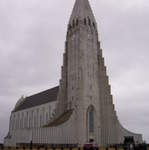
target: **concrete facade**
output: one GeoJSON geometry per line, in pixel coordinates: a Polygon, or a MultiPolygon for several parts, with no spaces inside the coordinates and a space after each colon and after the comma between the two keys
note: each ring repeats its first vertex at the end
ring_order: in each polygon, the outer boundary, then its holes
{"type": "Polygon", "coordinates": [[[27,143],[31,140],[35,143],[46,143],[69,144],[80,144],[82,145],[87,142],[90,138],[94,138],[96,143],[100,146],[106,146],[107,144],[122,143],[124,139],[124,136],[134,136],[135,141],[142,142],[142,135],[130,132],[123,128],[119,121],[115,110],[111,93],[111,89],[108,78],[100,44],[98,37],[97,24],[88,1],[89,0],[76,0],[69,23],[65,45],[65,51],[63,57],[63,64],[61,72],[62,72],[59,87],[59,89],[56,101],[28,109],[27,109],[13,113],[10,118],[10,127],[8,136],[5,139],[5,145],[16,145],[16,143],[27,143]],[[20,114],[27,114],[28,111],[28,121],[23,121],[23,115],[21,118],[20,114]],[[63,119],[70,111],[72,112],[71,116],[67,119],[63,119]],[[49,107],[52,108],[53,114],[51,119],[49,113],[49,107]],[[40,115],[34,114],[39,109],[41,110],[40,115]],[[59,120],[66,120],[62,123],[58,124],[59,120]],[[33,116],[38,116],[37,119],[33,116]],[[16,120],[14,116],[18,117],[16,120]],[[19,120],[17,124],[17,120],[19,120]]]}

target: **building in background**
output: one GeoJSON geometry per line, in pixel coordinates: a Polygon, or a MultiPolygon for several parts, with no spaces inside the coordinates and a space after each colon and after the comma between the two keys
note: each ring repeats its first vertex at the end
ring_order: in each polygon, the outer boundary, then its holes
{"type": "Polygon", "coordinates": [[[9,131],[4,141],[6,146],[14,146],[21,143],[28,143],[32,142],[38,144],[80,144],[82,145],[91,139],[94,139],[99,146],[105,146],[108,144],[122,143],[124,139],[124,136],[133,136],[136,142],[142,142],[142,135],[133,133],[123,128],[119,121],[115,110],[111,93],[111,89],[108,78],[100,44],[98,37],[97,24],[89,3],[88,0],[76,0],[68,26],[67,35],[65,45],[65,51],[63,57],[63,64],[61,70],[61,78],[58,86],[26,98],[21,98],[17,103],[11,114],[10,120],[9,131]]]}

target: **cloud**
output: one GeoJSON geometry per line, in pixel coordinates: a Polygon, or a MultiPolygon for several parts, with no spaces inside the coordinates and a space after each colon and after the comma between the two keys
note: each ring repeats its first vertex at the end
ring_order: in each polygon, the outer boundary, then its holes
{"type": "MultiPolygon", "coordinates": [[[[62,66],[62,55],[64,51],[64,48],[67,25],[74,1],[67,0],[63,1],[33,0],[12,0],[1,0],[0,3],[0,55],[0,101],[1,103],[0,108],[1,112],[0,119],[0,140],[2,141],[3,136],[7,134],[8,127],[8,123],[10,112],[21,95],[30,95],[52,87],[59,83],[61,64],[62,66]]],[[[99,36],[103,50],[103,54],[105,58],[105,62],[112,87],[112,93],[114,96],[114,101],[120,120],[124,126],[128,128],[144,134],[145,140],[149,141],[149,135],[147,126],[148,122],[148,106],[149,88],[148,81],[149,72],[148,70],[149,62],[148,58],[149,54],[148,49],[149,29],[148,31],[149,21],[149,4],[147,0],[102,0],[98,1],[94,0],[90,0],[98,25],[99,36]]]]}

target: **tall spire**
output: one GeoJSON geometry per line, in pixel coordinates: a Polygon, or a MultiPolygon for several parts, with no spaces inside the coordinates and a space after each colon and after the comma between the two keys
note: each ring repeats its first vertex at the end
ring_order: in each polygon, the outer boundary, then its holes
{"type": "Polygon", "coordinates": [[[70,19],[69,23],[71,24],[75,18],[76,20],[77,18],[81,20],[85,18],[89,18],[92,22],[96,23],[95,18],[94,16],[88,0],[76,0],[72,13],[70,19]]]}

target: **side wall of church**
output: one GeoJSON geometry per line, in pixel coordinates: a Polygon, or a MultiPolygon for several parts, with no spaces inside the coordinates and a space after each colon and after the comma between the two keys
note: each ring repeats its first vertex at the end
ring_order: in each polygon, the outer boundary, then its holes
{"type": "Polygon", "coordinates": [[[56,102],[52,102],[50,103],[49,103],[34,107],[27,109],[25,109],[20,111],[14,112],[11,113],[10,122],[10,127],[9,132],[19,129],[32,128],[40,127],[47,123],[52,117],[54,114],[54,113],[56,102]]]}
{"type": "Polygon", "coordinates": [[[5,144],[10,143],[7,141],[12,141],[10,142],[14,143],[13,141],[14,139],[14,142],[17,137],[17,133],[19,133],[18,136],[22,135],[26,135],[27,139],[29,134],[27,133],[31,130],[29,129],[34,129],[39,128],[43,126],[49,122],[54,115],[55,111],[56,104],[57,102],[55,101],[50,103],[49,103],[34,107],[28,109],[20,110],[22,111],[13,112],[11,113],[9,125],[9,130],[7,138],[5,138],[5,144]],[[13,140],[10,140],[10,136],[11,138],[13,140]],[[21,134],[20,133],[21,131],[21,134]]]}
{"type": "Polygon", "coordinates": [[[127,136],[133,136],[136,142],[138,141],[140,144],[142,141],[142,135],[133,133],[124,128],[119,122],[115,108],[113,101],[113,97],[111,94],[111,87],[109,83],[109,78],[107,75],[106,67],[104,61],[104,59],[102,55],[102,49],[100,49],[100,42],[98,43],[99,47],[99,53],[98,57],[99,61],[99,70],[100,68],[99,75],[100,94],[101,110],[101,124],[102,128],[101,133],[101,145],[105,146],[108,144],[123,143],[124,141],[124,137],[127,136]]]}
{"type": "Polygon", "coordinates": [[[142,135],[141,134],[137,134],[129,131],[125,128],[119,123],[118,130],[118,143],[123,143],[124,141],[124,137],[127,136],[133,136],[136,143],[142,143],[143,141],[142,135]]]}
{"type": "Polygon", "coordinates": [[[44,127],[32,128],[18,129],[11,132],[12,136],[12,141],[11,139],[6,141],[5,142],[5,146],[16,146],[16,143],[30,143],[32,141],[34,143],[54,144],[75,144],[77,143],[73,126],[75,123],[73,121],[73,114],[70,119],[68,121],[61,125],[56,127],[44,127]]]}

